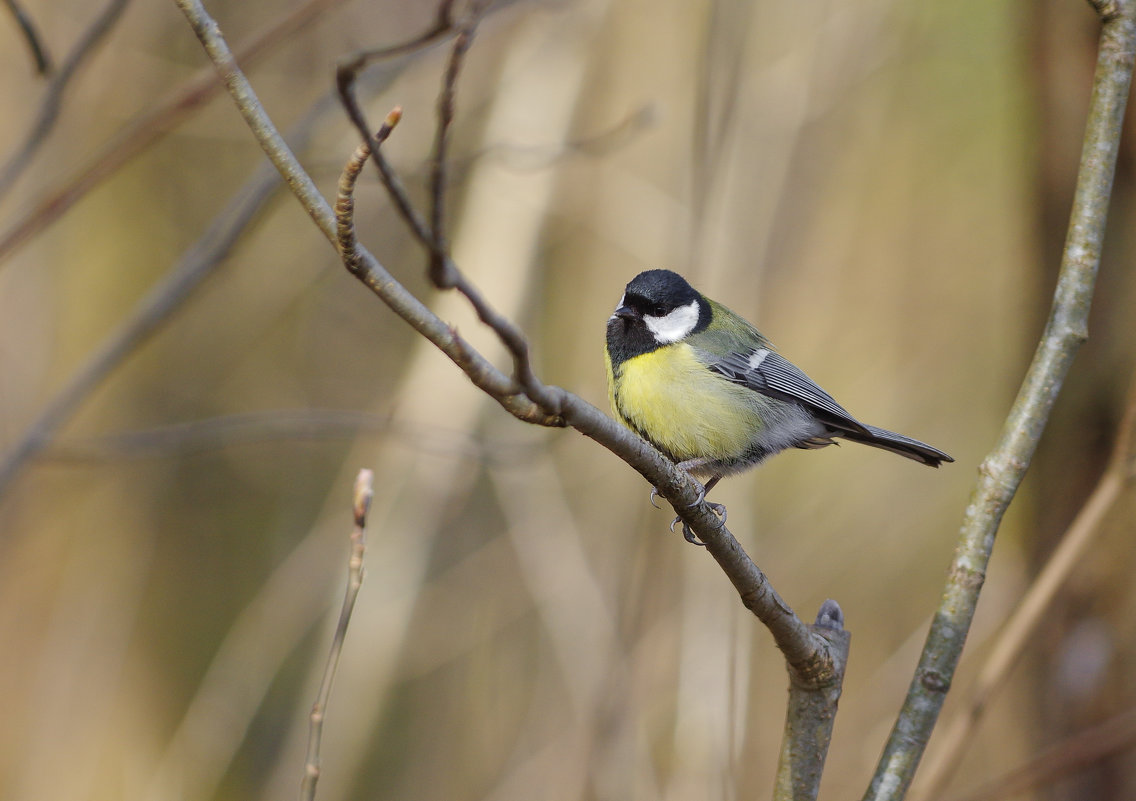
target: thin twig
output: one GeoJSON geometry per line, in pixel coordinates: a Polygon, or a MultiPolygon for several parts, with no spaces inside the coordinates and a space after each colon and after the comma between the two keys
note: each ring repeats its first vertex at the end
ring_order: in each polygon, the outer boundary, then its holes
{"type": "Polygon", "coordinates": [[[1114,15],[1103,17],[1098,60],[1072,212],[1052,309],[1046,329],[995,448],[980,465],[978,481],[967,508],[942,599],[904,703],[865,797],[874,801],[904,798],[952,681],[976,607],[998,526],[1028,467],[1075,354],[1087,336],[1088,316],[1099,263],[1121,131],[1136,55],[1136,0],[1117,0],[1112,4],[1114,15]]]}
{"type": "Polygon", "coordinates": [[[1136,479],[1134,469],[1136,418],[1136,378],[1134,378],[1108,466],[1090,495],[1060,540],[1058,545],[1006,622],[980,672],[966,706],[936,740],[939,745],[932,753],[916,787],[919,798],[932,799],[941,797],[947,783],[959,765],[966,746],[992,698],[1002,687],[1053,601],[1101,530],[1101,524],[1122,494],[1136,479]]]}
{"type": "Polygon", "coordinates": [[[301,785],[300,801],[313,801],[320,772],[320,749],[324,717],[347,630],[364,575],[363,564],[365,544],[366,516],[373,498],[373,472],[363,468],[357,476],[354,487],[353,512],[354,523],[350,539],[351,545],[348,567],[348,580],[339,617],[318,693],[310,715],[309,736],[304,775],[301,785]]]}
{"type": "MultiPolygon", "coordinates": [[[[341,100],[349,117],[372,154],[380,179],[408,227],[426,249],[430,260],[432,278],[441,278],[439,286],[452,287],[467,298],[480,321],[492,329],[509,351],[513,359],[513,379],[530,400],[551,415],[559,417],[563,408],[563,390],[546,386],[537,379],[532,368],[527,340],[519,328],[495,310],[478,290],[453,263],[446,247],[444,232],[432,229],[413,206],[401,182],[372,135],[364,113],[357,101],[354,89],[356,73],[342,65],[337,71],[337,85],[341,100]]],[[[442,95],[452,94],[462,58],[479,16],[477,9],[456,43],[443,83],[442,95]]],[[[438,202],[434,211],[439,221],[444,217],[437,212],[438,202]]],[[[440,139],[444,150],[444,135],[438,134],[440,139]]]]}
{"type": "Polygon", "coordinates": [[[16,21],[31,53],[37,73],[41,75],[48,75],[52,70],[51,60],[48,52],[41,39],[31,18],[16,0],[5,0],[5,4],[16,21]]]}
{"type": "Polygon", "coordinates": [[[452,12],[453,0],[442,0],[433,25],[421,34],[405,42],[392,45],[355,51],[340,60],[340,69],[346,69],[355,76],[373,62],[389,59],[428,47],[453,33],[454,27],[452,12]]]}
{"type": "MultiPolygon", "coordinates": [[[[354,205],[353,194],[358,177],[372,151],[368,143],[359,146],[345,167],[339,182],[337,200],[336,241],[340,256],[347,268],[370,288],[399,315],[444,352],[483,390],[519,419],[541,425],[562,426],[565,422],[557,415],[547,413],[523,395],[514,381],[503,374],[470,346],[454,329],[444,323],[408,292],[358,243],[353,216],[354,205]]],[[[397,108],[388,115],[384,128],[386,136],[402,115],[397,108]]],[[[377,143],[377,138],[368,134],[366,139],[377,143]]]]}
{"type": "Polygon", "coordinates": [[[58,119],[64,92],[82,64],[94,51],[96,47],[110,31],[121,16],[129,0],[110,0],[84,32],[74,47],[68,54],[59,70],[50,81],[38,113],[22,144],[7,160],[0,169],[0,197],[7,192],[30,163],[35,152],[45,143],[48,134],[58,119]]]}
{"type": "Polygon", "coordinates": [[[430,159],[431,221],[434,242],[431,254],[429,276],[433,284],[440,289],[453,287],[452,276],[446,271],[448,246],[445,230],[445,198],[447,178],[447,150],[450,131],[455,112],[456,83],[464,58],[472,42],[473,31],[472,27],[461,30],[456,38],[446,70],[442,90],[439,95],[437,114],[438,118],[434,143],[430,159]]]}

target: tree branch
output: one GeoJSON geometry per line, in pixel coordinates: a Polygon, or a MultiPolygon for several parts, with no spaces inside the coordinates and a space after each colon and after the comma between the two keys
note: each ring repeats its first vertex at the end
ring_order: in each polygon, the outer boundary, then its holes
{"type": "Polygon", "coordinates": [[[1110,1],[1108,14],[1101,10],[1103,20],[1097,64],[1072,213],[1049,321],[996,446],[979,467],[979,478],[966,511],[940,607],[934,617],[922,655],[904,703],[864,799],[901,799],[906,793],[949,689],[975,610],[998,526],[1026,471],[1077,349],[1087,337],[1089,310],[1099,264],[1123,118],[1136,57],[1136,0],[1110,1]]]}
{"type": "MultiPolygon", "coordinates": [[[[480,318],[494,329],[513,353],[517,382],[504,375],[396,281],[375,258],[355,241],[352,221],[345,221],[352,232],[344,241],[340,234],[345,222],[336,223],[329,208],[291,152],[284,147],[243,74],[233,60],[219,29],[198,0],[176,0],[224,81],[247,124],[313,220],[340,252],[350,270],[396,313],[443,351],[478,385],[518,418],[547,425],[567,424],[606,447],[647,478],[674,507],[682,520],[695,532],[737,588],[744,604],[769,628],[795,674],[807,685],[829,684],[837,668],[829,643],[813,633],[790,609],[715,514],[703,503],[696,504],[700,491],[691,478],[650,445],[582,399],[562,389],[538,383],[527,364],[528,344],[515,326],[494,313],[464,280],[456,287],[471,300],[480,318]]],[[[353,96],[353,73],[341,64],[336,82],[369,153],[379,149],[353,96]]],[[[367,153],[361,147],[344,173],[354,171],[355,177],[347,178],[348,196],[367,153]]],[[[432,248],[434,239],[424,223],[419,235],[432,248]]]]}
{"type": "Polygon", "coordinates": [[[941,798],[948,782],[960,763],[964,750],[993,696],[1000,690],[1037,628],[1045,619],[1046,612],[1080,560],[1094,542],[1105,517],[1136,479],[1136,376],[1134,378],[1109,463],[1093,491],[1061,538],[1058,545],[1006,622],[982,668],[967,702],[967,708],[958,715],[936,741],[938,745],[912,794],[924,799],[941,798]]]}

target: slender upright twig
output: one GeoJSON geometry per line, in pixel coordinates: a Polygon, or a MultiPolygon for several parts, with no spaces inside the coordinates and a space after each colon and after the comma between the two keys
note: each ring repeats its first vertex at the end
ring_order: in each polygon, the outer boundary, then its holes
{"type": "Polygon", "coordinates": [[[48,85],[38,113],[23,142],[0,167],[0,196],[7,192],[30,163],[34,154],[45,142],[48,134],[57,120],[62,106],[63,94],[80,67],[93,52],[97,46],[112,29],[130,0],[110,0],[84,32],[48,85]]]}
{"type": "Polygon", "coordinates": [[[930,754],[927,765],[913,789],[913,797],[936,799],[941,797],[991,699],[1003,686],[1038,626],[1046,619],[1045,614],[1081,559],[1095,541],[1106,516],[1136,479],[1136,380],[1134,378],[1108,465],[1094,489],[1060,540],[1058,545],[1006,622],[984,663],[966,702],[967,706],[936,739],[937,746],[930,754]]]}
{"type": "Polygon", "coordinates": [[[965,514],[941,604],[934,617],[922,655],[904,703],[865,797],[874,801],[904,798],[952,681],[976,607],[998,526],[1028,467],[1075,354],[1087,336],[1088,317],[1101,251],[1121,131],[1136,55],[1136,0],[1101,1],[1097,6],[1103,20],[1097,64],[1071,218],[1051,313],[1043,336],[995,448],[980,465],[978,481],[965,514]]]}
{"type": "Polygon", "coordinates": [[[350,538],[351,546],[348,565],[348,580],[340,613],[317,696],[310,715],[309,737],[304,775],[301,785],[300,801],[312,801],[315,796],[316,787],[320,773],[320,750],[324,717],[346,634],[364,575],[363,564],[365,544],[366,516],[373,498],[373,474],[371,470],[361,469],[354,484],[353,515],[354,524],[350,538]]]}

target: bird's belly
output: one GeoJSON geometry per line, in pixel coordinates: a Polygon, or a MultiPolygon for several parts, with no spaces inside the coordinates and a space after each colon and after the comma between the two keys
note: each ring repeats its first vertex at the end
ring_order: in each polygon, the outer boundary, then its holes
{"type": "Polygon", "coordinates": [[[619,390],[612,398],[615,412],[630,426],[675,460],[706,459],[730,461],[743,457],[762,430],[760,411],[766,399],[751,390],[716,375],[697,359],[689,347],[680,345],[637,356],[621,363],[622,378],[619,390]]]}

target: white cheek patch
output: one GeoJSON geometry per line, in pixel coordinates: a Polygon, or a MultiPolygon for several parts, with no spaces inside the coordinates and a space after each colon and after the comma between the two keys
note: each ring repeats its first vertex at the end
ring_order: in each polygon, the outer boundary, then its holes
{"type": "Polygon", "coordinates": [[[643,319],[647,327],[652,333],[656,341],[661,344],[670,344],[682,340],[692,332],[698,323],[699,315],[699,308],[698,301],[694,300],[688,305],[676,308],[663,317],[644,315],[643,319]]]}

